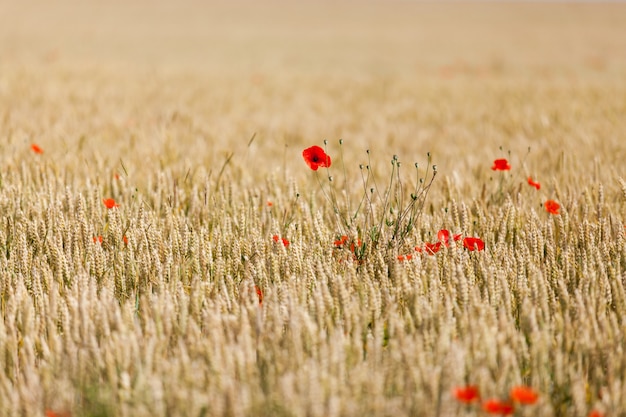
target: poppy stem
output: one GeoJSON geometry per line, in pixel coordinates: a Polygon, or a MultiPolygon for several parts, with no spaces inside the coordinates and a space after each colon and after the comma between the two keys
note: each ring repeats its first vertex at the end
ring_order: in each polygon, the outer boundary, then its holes
{"type": "Polygon", "coordinates": [[[356,220],[359,212],[365,200],[367,199],[369,207],[369,213],[366,214],[366,223],[369,221],[368,216],[372,214],[372,205],[371,200],[368,196],[368,188],[370,176],[370,171],[368,166],[367,173],[367,178],[363,174],[363,167],[364,166],[360,165],[361,174],[361,178],[364,192],[362,197],[350,221],[356,220]]]}
{"type": "MultiPolygon", "coordinates": [[[[380,219],[378,227],[378,233],[377,237],[380,237],[380,233],[382,229],[383,224],[389,203],[389,199],[393,185],[393,181],[395,169],[395,160],[396,159],[392,159],[391,164],[392,162],[392,170],[388,187],[385,192],[385,197],[383,203],[383,208],[380,219]]],[[[372,243],[375,245],[378,243],[378,239],[372,243]]],[[[395,158],[395,154],[394,157],[395,158]]]]}
{"type": "Polygon", "coordinates": [[[344,184],[343,182],[344,196],[347,209],[347,213],[351,213],[352,212],[351,207],[351,203],[346,186],[348,184],[348,180],[346,170],[343,151],[343,139],[339,139],[340,159],[343,172],[343,176],[344,184]]]}
{"type": "MultiPolygon", "coordinates": [[[[340,229],[342,229],[341,218],[339,211],[339,209],[336,203],[336,199],[335,201],[331,196],[325,189],[323,185],[319,176],[319,173],[316,172],[316,178],[318,182],[319,186],[323,193],[327,201],[329,201],[333,209],[335,215],[335,219],[337,222],[340,229]]],[[[332,192],[333,188],[329,184],[330,191],[332,192]]]]}

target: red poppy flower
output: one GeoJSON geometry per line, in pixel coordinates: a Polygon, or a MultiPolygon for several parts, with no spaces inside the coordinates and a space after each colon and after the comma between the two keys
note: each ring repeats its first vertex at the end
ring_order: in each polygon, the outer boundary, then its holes
{"type": "Polygon", "coordinates": [[[257,286],[255,284],[255,290],[259,301],[259,305],[262,305],[263,297],[263,293],[261,289],[257,286]]]}
{"type": "Polygon", "coordinates": [[[544,204],[545,208],[547,212],[554,215],[558,215],[559,214],[560,204],[553,200],[547,200],[544,204]]]}
{"type": "Polygon", "coordinates": [[[588,415],[588,417],[604,417],[604,414],[597,410],[592,410],[588,415]]]}
{"type": "Polygon", "coordinates": [[[482,409],[486,412],[490,414],[509,415],[513,414],[514,408],[513,404],[507,401],[503,401],[496,399],[489,399],[482,404],[482,409]]]}
{"type": "Polygon", "coordinates": [[[510,397],[512,400],[521,404],[528,405],[536,403],[538,399],[539,395],[533,388],[526,386],[516,386],[511,389],[510,393],[510,397]]]}
{"type": "Polygon", "coordinates": [[[120,175],[117,173],[114,174],[114,179],[116,180],[120,180],[120,175]]]}
{"type": "Polygon", "coordinates": [[[106,207],[107,209],[111,209],[115,207],[119,207],[119,204],[116,203],[114,199],[110,198],[106,199],[103,199],[103,203],[106,207]]]}
{"type": "Polygon", "coordinates": [[[532,177],[528,177],[527,182],[528,180],[528,184],[534,187],[538,190],[539,190],[541,186],[540,183],[533,181],[532,177]]]}
{"type": "Polygon", "coordinates": [[[473,385],[470,385],[462,387],[458,387],[454,389],[453,394],[457,401],[467,404],[469,404],[475,401],[479,400],[480,396],[478,387],[473,385]]]}
{"type": "Polygon", "coordinates": [[[422,248],[418,246],[417,246],[414,248],[416,252],[420,253],[422,252],[422,248]]]}
{"type": "Polygon", "coordinates": [[[93,242],[96,243],[100,243],[101,245],[103,241],[103,237],[101,236],[94,236],[93,238],[93,242]]]}
{"type": "Polygon", "coordinates": [[[267,201],[267,205],[268,207],[272,207],[273,206],[273,202],[269,201],[267,201]]]}
{"type": "Polygon", "coordinates": [[[122,239],[125,245],[128,245],[128,240],[127,236],[123,235],[122,239]]]}
{"type": "Polygon", "coordinates": [[[408,261],[412,259],[412,255],[410,254],[406,254],[408,255],[398,255],[397,257],[398,261],[403,261],[407,260],[408,261]]]}
{"type": "MultiPolygon", "coordinates": [[[[443,229],[438,232],[437,237],[438,235],[438,240],[442,242],[446,247],[449,247],[450,243],[450,233],[447,229],[443,229]]],[[[453,236],[453,240],[456,241],[460,240],[462,236],[462,234],[456,234],[454,235],[453,236]]]]}
{"type": "Polygon", "coordinates": [[[498,159],[494,160],[494,165],[490,168],[495,171],[497,170],[500,171],[510,170],[511,169],[511,165],[509,163],[507,159],[501,158],[503,159],[498,159]]]}
{"type": "Polygon", "coordinates": [[[281,238],[277,235],[273,235],[272,237],[273,241],[279,243],[277,242],[282,241],[282,243],[284,247],[288,247],[290,243],[285,237],[281,238]]]}
{"type": "Polygon", "coordinates": [[[438,252],[441,248],[442,244],[442,242],[430,243],[426,242],[425,245],[424,249],[427,254],[433,255],[438,252]]]}
{"type": "Polygon", "coordinates": [[[473,237],[467,237],[463,239],[463,246],[469,250],[469,251],[473,251],[475,250],[480,251],[484,250],[485,245],[484,241],[479,238],[473,237]]]}
{"type": "Polygon", "coordinates": [[[361,248],[362,244],[362,243],[361,239],[357,239],[357,241],[356,246],[354,242],[351,243],[350,247],[350,251],[354,253],[356,250],[361,248]]]}
{"type": "Polygon", "coordinates": [[[305,161],[312,170],[317,171],[319,167],[331,167],[331,159],[320,146],[313,146],[306,149],[301,153],[305,161]]]}
{"type": "Polygon", "coordinates": [[[48,417],[71,417],[71,413],[67,412],[68,411],[61,412],[57,412],[50,410],[45,410],[45,416],[48,417]]]}
{"type": "Polygon", "coordinates": [[[35,144],[31,144],[31,149],[34,153],[39,154],[43,154],[44,152],[42,148],[35,144]]]}
{"type": "Polygon", "coordinates": [[[339,239],[334,241],[334,246],[340,248],[345,244],[348,239],[349,238],[345,235],[342,235],[339,239]]]}

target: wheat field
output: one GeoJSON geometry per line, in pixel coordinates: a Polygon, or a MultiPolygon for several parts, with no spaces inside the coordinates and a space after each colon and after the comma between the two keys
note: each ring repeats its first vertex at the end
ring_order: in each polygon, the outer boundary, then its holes
{"type": "Polygon", "coordinates": [[[512,401],[512,387],[526,387],[539,396],[532,404],[512,403],[517,416],[625,416],[626,412],[626,4],[422,3],[407,1],[321,2],[126,2],[30,1],[0,4],[0,416],[477,416],[509,413],[488,408],[489,400],[512,401]],[[329,168],[310,170],[301,153],[316,144],[333,159],[329,168]],[[457,390],[472,386],[481,396],[464,405],[457,390]],[[462,244],[467,236],[482,239],[484,250],[470,250],[462,244]],[[511,170],[491,170],[495,160],[506,158],[511,170]],[[442,245],[440,229],[461,237],[442,245]],[[547,212],[545,202],[558,201],[559,215],[547,212]],[[540,190],[528,185],[528,176],[541,184],[540,190]],[[440,241],[437,253],[423,249],[440,241]],[[397,216],[406,207],[411,217],[397,216]]]}

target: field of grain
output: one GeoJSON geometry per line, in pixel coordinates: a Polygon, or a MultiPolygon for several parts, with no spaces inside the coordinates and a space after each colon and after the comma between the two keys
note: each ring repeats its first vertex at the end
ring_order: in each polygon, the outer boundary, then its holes
{"type": "Polygon", "coordinates": [[[509,413],[495,401],[519,416],[620,416],[626,411],[626,4],[418,3],[409,1],[315,2],[88,1],[0,2],[0,416],[479,416],[509,413]],[[310,170],[301,153],[312,145],[322,146],[332,160],[329,169],[310,170]],[[525,405],[510,389],[521,386],[538,397],[525,405]],[[467,237],[482,239],[484,250],[468,250],[467,237]],[[506,158],[511,170],[491,170],[495,159],[506,158]],[[450,230],[450,242],[430,251],[442,238],[441,230],[450,230]],[[414,191],[429,184],[435,164],[437,174],[427,194],[414,191]],[[557,215],[545,210],[549,199],[561,205],[557,215]]]}

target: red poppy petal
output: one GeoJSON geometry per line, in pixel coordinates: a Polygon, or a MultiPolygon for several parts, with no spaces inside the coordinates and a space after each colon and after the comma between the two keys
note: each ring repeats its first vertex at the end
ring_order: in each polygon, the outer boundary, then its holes
{"type": "Polygon", "coordinates": [[[553,200],[549,200],[544,203],[544,204],[546,211],[551,214],[557,215],[559,214],[560,204],[553,200]]]}
{"type": "Polygon", "coordinates": [[[489,399],[483,403],[482,407],[484,411],[490,414],[508,415],[512,414],[514,410],[514,406],[510,403],[505,401],[501,401],[497,399],[489,399]]]}
{"type": "Polygon", "coordinates": [[[263,300],[263,293],[261,289],[257,286],[255,284],[255,290],[259,301],[259,305],[261,305],[263,300]]]}
{"type": "Polygon", "coordinates": [[[530,387],[526,386],[516,386],[511,389],[510,394],[511,399],[522,404],[528,405],[536,403],[538,399],[539,395],[535,390],[530,387]]]}
{"type": "Polygon", "coordinates": [[[447,230],[443,229],[439,231],[437,235],[439,241],[443,242],[443,244],[447,247],[448,247],[450,243],[449,244],[450,236],[450,232],[447,230]]]}
{"type": "Polygon", "coordinates": [[[103,199],[103,203],[107,209],[111,209],[115,207],[119,207],[119,204],[116,203],[114,199],[110,198],[106,199],[103,199]]]}
{"type": "Polygon", "coordinates": [[[463,239],[463,246],[470,251],[474,251],[475,250],[480,251],[484,250],[485,245],[483,241],[481,239],[473,237],[467,237],[463,239]]]}
{"type": "Polygon", "coordinates": [[[527,182],[528,180],[528,184],[534,187],[538,190],[540,190],[540,183],[533,181],[532,177],[528,177],[527,182]]]}
{"type": "Polygon", "coordinates": [[[477,386],[469,385],[469,386],[454,388],[453,394],[458,401],[464,403],[468,404],[479,399],[479,391],[477,386]]]}
{"type": "Polygon", "coordinates": [[[441,247],[442,243],[441,242],[437,242],[435,243],[425,243],[425,250],[427,254],[433,255],[439,251],[441,247]]]}

